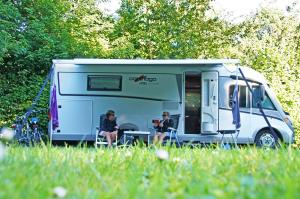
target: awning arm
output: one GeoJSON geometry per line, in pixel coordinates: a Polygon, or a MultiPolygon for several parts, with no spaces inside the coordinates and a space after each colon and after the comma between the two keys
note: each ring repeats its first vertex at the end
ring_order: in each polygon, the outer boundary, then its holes
{"type": "MultiPolygon", "coordinates": [[[[259,110],[267,124],[271,132],[275,135],[276,135],[276,134],[269,121],[263,110],[261,100],[258,100],[257,105],[259,109],[259,110]]],[[[253,97],[253,91],[249,84],[249,83],[240,67],[238,67],[239,71],[242,76],[242,77],[246,84],[248,88],[252,95],[253,97]]]]}

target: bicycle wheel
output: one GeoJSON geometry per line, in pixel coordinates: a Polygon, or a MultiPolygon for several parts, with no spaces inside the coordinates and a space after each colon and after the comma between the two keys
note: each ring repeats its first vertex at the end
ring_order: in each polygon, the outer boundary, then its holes
{"type": "Polygon", "coordinates": [[[32,137],[32,143],[35,144],[40,144],[41,142],[42,134],[41,136],[41,131],[37,129],[35,129],[32,137]]]}

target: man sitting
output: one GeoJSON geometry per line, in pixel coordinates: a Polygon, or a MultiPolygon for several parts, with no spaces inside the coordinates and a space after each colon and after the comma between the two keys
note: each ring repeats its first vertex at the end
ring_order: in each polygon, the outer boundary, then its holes
{"type": "Polygon", "coordinates": [[[108,110],[105,118],[102,122],[103,122],[102,127],[100,133],[100,135],[105,136],[107,140],[109,148],[110,146],[111,148],[113,140],[116,140],[118,129],[117,122],[116,124],[115,112],[111,110],[108,110]]]}
{"type": "Polygon", "coordinates": [[[170,119],[170,115],[169,112],[163,112],[162,116],[163,118],[163,119],[157,122],[154,121],[153,125],[156,130],[156,133],[154,137],[153,142],[155,144],[160,143],[160,144],[162,143],[165,136],[166,136],[166,132],[167,132],[169,127],[173,128],[174,127],[174,123],[172,119],[170,119]]]}

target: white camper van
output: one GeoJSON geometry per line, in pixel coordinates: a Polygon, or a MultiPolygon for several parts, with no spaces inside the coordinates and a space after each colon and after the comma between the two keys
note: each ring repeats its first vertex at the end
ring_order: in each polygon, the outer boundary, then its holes
{"type": "MultiPolygon", "coordinates": [[[[294,132],[291,120],[288,114],[284,111],[262,75],[251,68],[239,66],[238,60],[223,59],[209,60],[186,59],[180,60],[141,60],[105,59],[74,59],[72,60],[53,60],[53,70],[51,84],[56,86],[59,127],[53,130],[49,124],[49,134],[52,141],[59,140],[83,140],[90,141],[95,140],[96,129],[99,125],[99,116],[110,109],[115,111],[120,129],[146,131],[152,127],[152,119],[161,118],[162,111],[168,111],[172,115],[179,115],[177,132],[180,142],[188,142],[192,141],[204,143],[211,143],[220,142],[223,131],[234,131],[235,127],[232,123],[232,111],[231,107],[233,90],[237,80],[239,89],[241,127],[237,142],[242,143],[269,144],[278,141],[289,143],[294,141],[294,132]],[[272,133],[257,106],[252,95],[237,69],[238,67],[242,70],[252,89],[259,89],[262,84],[265,94],[261,105],[275,133],[272,133]]],[[[230,141],[230,134],[224,136],[230,141]]]]}

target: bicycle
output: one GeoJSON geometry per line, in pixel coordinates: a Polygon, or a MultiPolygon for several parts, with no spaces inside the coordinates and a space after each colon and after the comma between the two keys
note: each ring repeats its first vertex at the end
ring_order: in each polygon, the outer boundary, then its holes
{"type": "MultiPolygon", "coordinates": [[[[27,146],[33,146],[41,143],[43,134],[38,125],[39,119],[36,117],[32,117],[29,121],[27,114],[24,114],[24,115],[16,117],[16,121],[13,125],[14,132],[15,138],[19,144],[27,146]]],[[[45,110],[43,109],[42,110],[38,110],[38,111],[34,110],[30,113],[36,114],[41,112],[45,110]]]]}
{"type": "Polygon", "coordinates": [[[32,127],[31,126],[32,132],[32,138],[31,136],[32,143],[40,144],[38,143],[40,143],[42,138],[42,134],[41,130],[40,130],[38,125],[39,119],[35,117],[33,118],[31,118],[30,123],[32,127]]]}

